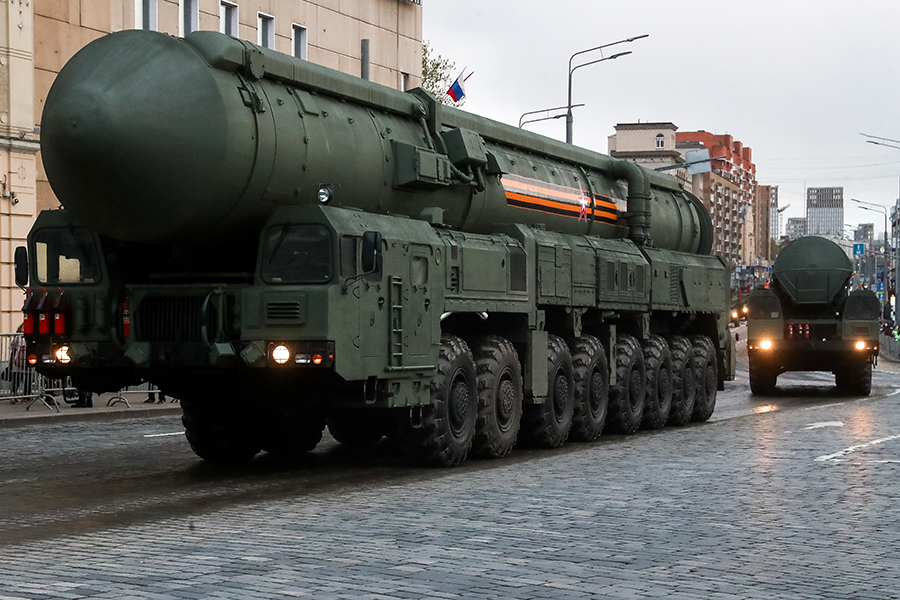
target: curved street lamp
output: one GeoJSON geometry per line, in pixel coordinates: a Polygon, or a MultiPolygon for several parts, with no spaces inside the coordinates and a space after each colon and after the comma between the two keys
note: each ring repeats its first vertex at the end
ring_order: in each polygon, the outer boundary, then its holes
{"type": "Polygon", "coordinates": [[[580,64],[573,67],[572,64],[575,57],[589,52],[600,50],[602,55],[602,49],[619,44],[632,42],[639,39],[649,37],[649,34],[642,35],[633,37],[611,43],[580,51],[575,53],[570,57],[568,65],[568,86],[566,124],[566,143],[572,144],[573,139],[572,130],[573,126],[572,101],[572,73],[579,68],[607,60],[611,60],[631,53],[630,51],[615,54],[611,56],[580,64]]]}
{"type": "MultiPolygon", "coordinates": [[[[563,110],[567,108],[566,106],[562,106],[523,113],[520,117],[518,127],[521,128],[528,123],[561,118],[566,116],[566,113],[539,118],[526,120],[523,120],[525,116],[558,110],[563,110]]],[[[572,105],[572,108],[584,106],[584,103],[580,104],[572,105]]]]}

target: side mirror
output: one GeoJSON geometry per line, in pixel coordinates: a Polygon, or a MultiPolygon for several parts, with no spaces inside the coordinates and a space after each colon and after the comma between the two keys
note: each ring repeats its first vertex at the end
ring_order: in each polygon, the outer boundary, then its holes
{"type": "Polygon", "coordinates": [[[380,273],[382,268],[382,236],[380,232],[374,231],[367,231],[363,234],[362,241],[362,250],[361,265],[364,274],[380,273]]]}
{"type": "Polygon", "coordinates": [[[14,258],[15,282],[18,287],[26,287],[28,284],[28,261],[27,250],[24,246],[20,246],[15,249],[14,258]]]}

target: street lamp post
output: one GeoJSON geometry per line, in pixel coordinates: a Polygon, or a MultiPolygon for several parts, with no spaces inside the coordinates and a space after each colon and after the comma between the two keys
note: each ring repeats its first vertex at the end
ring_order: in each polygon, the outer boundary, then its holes
{"type": "MultiPolygon", "coordinates": [[[[527,112],[522,114],[520,117],[518,127],[522,129],[525,124],[539,121],[556,119],[561,118],[566,116],[566,113],[562,113],[557,115],[550,115],[540,118],[531,119],[525,120],[524,118],[530,115],[544,113],[549,113],[550,111],[563,110],[567,108],[565,105],[561,107],[557,107],[527,112]]],[[[572,108],[584,106],[584,103],[580,104],[572,105],[572,108]]]]}
{"type": "Polygon", "coordinates": [[[573,122],[574,120],[572,110],[572,78],[573,72],[579,68],[607,60],[611,60],[631,53],[630,51],[615,54],[611,56],[580,64],[573,67],[572,64],[575,57],[589,52],[600,50],[602,55],[602,49],[623,43],[627,43],[644,38],[649,37],[649,34],[642,35],[633,37],[577,52],[570,57],[568,65],[568,87],[567,102],[566,125],[566,143],[570,144],[573,143],[573,122]]]}
{"type": "Polygon", "coordinates": [[[885,257],[883,262],[885,287],[885,295],[887,295],[887,280],[891,262],[889,253],[887,246],[887,238],[888,234],[887,229],[887,211],[886,207],[876,204],[862,201],[852,198],[850,200],[859,204],[861,209],[876,212],[881,212],[884,217],[884,236],[883,240],[882,253],[885,257]]]}

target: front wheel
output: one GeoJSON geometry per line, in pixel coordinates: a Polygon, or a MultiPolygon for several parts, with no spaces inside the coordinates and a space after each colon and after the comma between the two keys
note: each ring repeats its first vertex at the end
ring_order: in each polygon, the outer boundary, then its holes
{"type": "Polygon", "coordinates": [[[757,395],[771,395],[776,389],[777,376],[766,369],[762,367],[756,366],[751,361],[749,371],[749,381],[752,394],[757,395]]]}
{"type": "Polygon", "coordinates": [[[201,458],[210,462],[230,463],[250,461],[260,452],[262,446],[257,429],[252,422],[248,428],[245,412],[240,410],[241,406],[237,402],[222,400],[217,401],[205,400],[182,399],[181,406],[183,411],[182,420],[186,437],[193,451],[201,458]]]}
{"type": "Polygon", "coordinates": [[[431,401],[429,406],[424,408],[419,419],[414,411],[401,419],[398,437],[409,456],[416,462],[433,466],[451,467],[459,465],[465,460],[473,444],[478,407],[477,400],[477,380],[473,355],[465,341],[454,335],[443,335],[436,372],[431,383],[431,401]]]}

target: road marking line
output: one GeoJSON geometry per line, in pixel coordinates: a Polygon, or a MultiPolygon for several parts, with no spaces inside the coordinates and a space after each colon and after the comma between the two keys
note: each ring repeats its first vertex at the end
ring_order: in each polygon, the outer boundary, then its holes
{"type": "Polygon", "coordinates": [[[880,439],[850,447],[830,455],[826,455],[814,458],[817,461],[826,461],[841,457],[860,449],[884,443],[896,439],[900,439],[900,435],[896,435],[880,439]]]}
{"type": "Polygon", "coordinates": [[[839,421],[835,421],[831,422],[823,422],[811,424],[803,429],[805,430],[809,430],[827,427],[843,427],[843,423],[839,421]]]}
{"type": "Polygon", "coordinates": [[[149,434],[142,436],[146,438],[160,437],[169,436],[182,435],[185,433],[183,432],[175,432],[173,433],[153,434],[149,434]]]}
{"type": "Polygon", "coordinates": [[[837,403],[833,403],[806,407],[802,410],[816,410],[824,408],[832,407],[837,406],[841,406],[845,404],[844,402],[839,402],[837,403]]]}
{"type": "Polygon", "coordinates": [[[886,396],[889,397],[894,396],[900,394],[900,388],[897,389],[886,396]]]}
{"type": "Polygon", "coordinates": [[[900,464],[900,460],[874,460],[870,462],[881,464],[900,464]]]}

